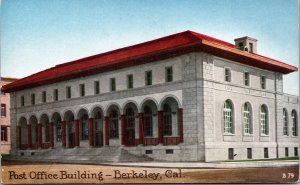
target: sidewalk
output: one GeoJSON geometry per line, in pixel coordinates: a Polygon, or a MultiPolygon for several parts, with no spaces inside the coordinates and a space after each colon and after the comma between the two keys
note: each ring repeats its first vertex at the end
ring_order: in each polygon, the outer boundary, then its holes
{"type": "Polygon", "coordinates": [[[202,162],[156,162],[158,161],[150,162],[141,162],[135,163],[135,162],[113,163],[102,163],[103,165],[120,166],[125,166],[144,167],[151,167],[155,168],[159,167],[166,168],[182,168],[186,169],[213,168],[244,168],[263,167],[261,168],[268,167],[284,167],[299,166],[299,160],[295,160],[281,161],[276,160],[272,161],[256,161],[230,162],[206,162],[208,163],[202,162]]]}

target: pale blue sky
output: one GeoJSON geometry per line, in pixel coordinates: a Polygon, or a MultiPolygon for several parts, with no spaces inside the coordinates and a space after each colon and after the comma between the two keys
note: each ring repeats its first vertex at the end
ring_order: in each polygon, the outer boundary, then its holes
{"type": "MultiPolygon", "coordinates": [[[[21,78],[61,63],[119,48],[187,30],[191,30],[205,34],[233,43],[234,38],[245,36],[250,36],[258,39],[258,53],[293,65],[298,66],[298,19],[297,0],[25,0],[2,0],[1,13],[1,76],[7,76],[21,78]]],[[[298,72],[284,76],[284,89],[286,93],[298,94],[298,72]]]]}

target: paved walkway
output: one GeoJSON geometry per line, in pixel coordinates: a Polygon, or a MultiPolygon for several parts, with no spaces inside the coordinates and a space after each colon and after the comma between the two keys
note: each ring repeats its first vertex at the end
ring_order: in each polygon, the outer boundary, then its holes
{"type": "Polygon", "coordinates": [[[263,167],[276,167],[295,166],[299,166],[299,160],[286,160],[282,161],[278,160],[273,160],[275,161],[255,161],[233,162],[210,162],[206,163],[202,162],[140,162],[136,163],[132,162],[116,163],[103,163],[101,164],[116,166],[126,166],[145,167],[153,167],[174,168],[225,168],[242,168],[263,167]]]}

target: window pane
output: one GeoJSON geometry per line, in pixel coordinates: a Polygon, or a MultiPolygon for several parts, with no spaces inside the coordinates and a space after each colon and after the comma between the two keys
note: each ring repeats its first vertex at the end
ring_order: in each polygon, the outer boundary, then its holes
{"type": "Polygon", "coordinates": [[[166,72],[166,82],[172,82],[173,80],[173,72],[172,67],[167,67],[166,70],[165,74],[166,72]]]}
{"type": "Polygon", "coordinates": [[[232,107],[232,105],[230,101],[228,99],[226,102],[225,100],[223,112],[224,116],[224,132],[227,133],[233,133],[233,123],[232,110],[233,112],[232,107]]]}
{"type": "Polygon", "coordinates": [[[6,116],[6,104],[1,104],[1,116],[4,117],[6,116]]]}
{"type": "Polygon", "coordinates": [[[94,90],[95,94],[99,94],[100,92],[100,85],[99,81],[95,81],[94,84],[94,90]]]}
{"type": "Polygon", "coordinates": [[[110,87],[111,91],[115,91],[116,89],[116,85],[115,78],[111,78],[110,80],[110,84],[111,88],[110,87]]]}
{"type": "Polygon", "coordinates": [[[145,78],[146,82],[146,85],[152,85],[152,71],[146,71],[146,80],[145,78]]]}
{"type": "Polygon", "coordinates": [[[283,109],[283,135],[288,135],[288,117],[286,109],[283,109]]]}

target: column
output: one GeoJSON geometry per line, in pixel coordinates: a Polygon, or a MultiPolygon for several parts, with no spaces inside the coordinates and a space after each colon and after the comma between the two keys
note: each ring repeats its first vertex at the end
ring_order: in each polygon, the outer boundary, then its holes
{"type": "Polygon", "coordinates": [[[121,144],[124,145],[126,144],[126,116],[125,115],[121,115],[121,144]]]}
{"type": "Polygon", "coordinates": [[[75,121],[75,146],[79,147],[80,146],[80,142],[79,137],[80,139],[79,132],[79,120],[75,120],[74,123],[75,121]]]}
{"type": "Polygon", "coordinates": [[[89,118],[88,122],[89,126],[89,142],[90,146],[94,146],[94,118],[89,118]]]}
{"type": "Polygon", "coordinates": [[[143,113],[139,113],[139,130],[140,144],[144,145],[144,117],[143,113]]]}
{"type": "Polygon", "coordinates": [[[27,124],[28,134],[28,148],[31,148],[32,146],[32,131],[30,123],[28,126],[27,124]]]}
{"type": "Polygon", "coordinates": [[[178,110],[178,121],[179,131],[178,129],[179,133],[179,142],[182,143],[183,143],[183,110],[184,109],[180,108],[178,110]]]}
{"type": "Polygon", "coordinates": [[[158,142],[159,144],[163,144],[163,111],[158,111],[158,142]]]}
{"type": "Polygon", "coordinates": [[[65,147],[66,147],[66,121],[62,121],[61,125],[62,123],[62,146],[65,147]]]}
{"type": "Polygon", "coordinates": [[[54,123],[52,122],[50,122],[50,147],[54,147],[54,123]]]}
{"type": "Polygon", "coordinates": [[[42,148],[42,125],[40,122],[38,125],[38,148],[42,148]]]}
{"type": "Polygon", "coordinates": [[[105,145],[109,145],[109,117],[107,116],[105,116],[105,145]]]}
{"type": "Polygon", "coordinates": [[[19,148],[21,148],[21,141],[22,143],[21,138],[21,127],[19,124],[17,127],[18,139],[18,143],[17,143],[19,148]]]}

